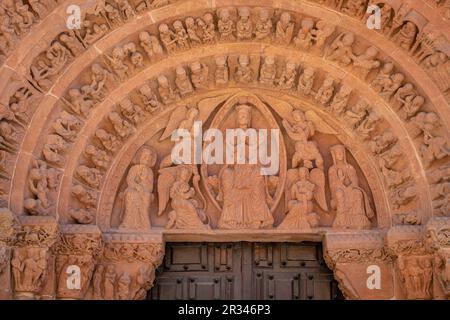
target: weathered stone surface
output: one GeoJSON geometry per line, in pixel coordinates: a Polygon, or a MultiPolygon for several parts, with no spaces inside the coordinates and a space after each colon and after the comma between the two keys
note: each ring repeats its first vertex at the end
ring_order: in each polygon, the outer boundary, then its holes
{"type": "MultiPolygon", "coordinates": [[[[350,299],[449,299],[450,133],[450,112],[449,7],[446,1],[416,0],[354,1],[279,0],[275,1],[201,1],[187,0],[70,2],[81,7],[81,28],[68,30],[66,9],[70,1],[7,1],[0,10],[0,299],[143,299],[153,284],[155,270],[162,262],[165,241],[323,241],[325,258],[345,296],[350,299]],[[174,162],[170,155],[176,144],[171,137],[176,128],[188,135],[217,128],[224,137],[228,130],[279,130],[278,167],[271,175],[261,175],[268,165],[262,161],[249,164],[214,164],[198,161],[174,162]],[[378,3],[382,12],[380,28],[370,27],[376,21],[366,7],[378,3]],[[380,288],[370,289],[369,281],[372,272],[381,274],[380,288]],[[79,286],[67,287],[77,273],[81,276],[79,286]]],[[[244,145],[244,160],[249,161],[251,148],[262,143],[247,136],[244,145]]],[[[212,141],[205,138],[196,146],[203,150],[211,149],[212,141]]],[[[234,148],[238,139],[225,144],[234,148]]]]}

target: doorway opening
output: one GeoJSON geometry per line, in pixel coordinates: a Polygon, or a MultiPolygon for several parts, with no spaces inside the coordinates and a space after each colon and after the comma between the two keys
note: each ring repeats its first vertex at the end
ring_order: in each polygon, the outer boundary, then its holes
{"type": "Polygon", "coordinates": [[[250,299],[255,300],[325,300],[344,299],[331,272],[326,265],[323,257],[321,243],[310,242],[292,243],[237,242],[229,243],[220,242],[204,243],[187,243],[175,242],[166,244],[166,252],[163,264],[157,269],[155,284],[148,294],[148,299],[173,300],[181,299],[186,300],[219,300],[223,299],[232,300],[250,299]]]}

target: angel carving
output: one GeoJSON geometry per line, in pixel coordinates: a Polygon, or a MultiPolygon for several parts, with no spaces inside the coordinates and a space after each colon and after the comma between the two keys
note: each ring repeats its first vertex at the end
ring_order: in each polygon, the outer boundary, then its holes
{"type": "Polygon", "coordinates": [[[321,123],[321,131],[325,133],[331,133],[335,132],[334,130],[325,125],[315,113],[311,111],[307,111],[306,114],[300,110],[294,110],[292,113],[292,122],[290,122],[286,119],[283,120],[283,125],[286,130],[288,135],[295,143],[295,152],[292,159],[292,168],[296,168],[300,166],[303,166],[310,169],[314,167],[323,168],[323,159],[315,142],[308,140],[315,134],[316,128],[315,123],[321,123]]]}
{"type": "Polygon", "coordinates": [[[191,178],[195,179],[195,175],[192,165],[179,165],[177,166],[164,168],[160,169],[158,183],[159,209],[158,215],[162,215],[166,209],[169,201],[172,209],[168,214],[169,220],[165,227],[169,229],[210,229],[207,217],[204,212],[205,207],[201,208],[198,201],[195,199],[196,195],[196,189],[190,185],[191,178]]]}
{"type": "Polygon", "coordinates": [[[319,217],[314,211],[314,201],[324,210],[328,210],[325,195],[325,181],[323,178],[323,174],[318,168],[314,169],[310,172],[308,168],[302,167],[298,169],[292,169],[288,171],[285,199],[288,212],[285,218],[278,227],[278,229],[308,229],[319,226],[319,217]]]}
{"type": "Polygon", "coordinates": [[[170,116],[168,123],[164,131],[159,140],[162,141],[166,139],[171,136],[173,132],[177,129],[187,129],[192,135],[192,131],[194,124],[194,122],[198,120],[199,110],[194,107],[181,106],[177,106],[174,110],[170,116]]]}

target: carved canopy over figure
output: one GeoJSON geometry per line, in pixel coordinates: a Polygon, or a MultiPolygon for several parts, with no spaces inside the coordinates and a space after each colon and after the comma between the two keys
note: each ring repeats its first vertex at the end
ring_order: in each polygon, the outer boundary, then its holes
{"type": "Polygon", "coordinates": [[[330,149],[333,157],[333,164],[328,171],[330,186],[332,196],[331,207],[337,210],[335,219],[333,223],[333,228],[356,229],[368,229],[371,225],[369,218],[374,217],[374,212],[371,206],[368,194],[359,186],[359,180],[355,168],[346,161],[346,151],[344,145],[336,145],[330,149]]]}
{"type": "Polygon", "coordinates": [[[127,187],[124,193],[124,209],[119,229],[145,230],[150,230],[149,207],[154,198],[153,191],[153,180],[154,182],[152,167],[155,165],[157,156],[155,151],[150,148],[144,148],[140,156],[137,164],[132,166],[128,172],[127,179],[127,187]]]}

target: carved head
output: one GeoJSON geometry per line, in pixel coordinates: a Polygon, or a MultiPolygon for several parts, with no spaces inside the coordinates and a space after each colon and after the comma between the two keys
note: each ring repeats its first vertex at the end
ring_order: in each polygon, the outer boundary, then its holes
{"type": "Polygon", "coordinates": [[[182,66],[178,66],[176,69],[176,74],[177,78],[182,79],[188,78],[187,77],[187,75],[185,70],[182,66]]]}
{"type": "Polygon", "coordinates": [[[139,34],[139,40],[142,42],[147,43],[151,42],[151,38],[149,33],[145,31],[144,31],[139,34]]]}
{"type": "Polygon", "coordinates": [[[214,22],[214,19],[212,14],[210,13],[205,13],[203,17],[203,20],[208,24],[210,24],[214,22]]]}
{"type": "Polygon", "coordinates": [[[183,29],[183,26],[181,21],[180,20],[176,20],[173,24],[174,29],[177,31],[179,31],[183,29]]]}
{"type": "Polygon", "coordinates": [[[291,20],[291,18],[290,13],[286,12],[283,12],[280,17],[280,22],[284,25],[288,25],[291,20]]]}
{"type": "Polygon", "coordinates": [[[239,127],[243,127],[246,128],[250,127],[251,123],[251,106],[250,106],[246,104],[240,104],[236,107],[237,115],[237,122],[239,127]]]}
{"type": "Polygon", "coordinates": [[[301,30],[305,31],[303,32],[308,32],[313,28],[314,24],[313,20],[310,18],[306,18],[302,20],[301,25],[301,30]]]}
{"type": "Polygon", "coordinates": [[[367,48],[365,53],[366,57],[370,58],[374,58],[378,55],[378,51],[379,52],[377,48],[373,46],[371,46],[367,48]]]}
{"type": "Polygon", "coordinates": [[[147,148],[149,147],[142,149],[142,151],[139,158],[138,163],[141,164],[145,165],[149,167],[154,167],[156,163],[157,158],[157,154],[155,150],[152,148],[147,148]]]}
{"type": "Polygon", "coordinates": [[[383,65],[382,72],[386,74],[390,74],[393,70],[394,68],[394,64],[391,62],[387,62],[383,65]]]}
{"type": "Polygon", "coordinates": [[[304,112],[300,110],[296,110],[292,111],[292,116],[295,122],[304,122],[306,120],[304,112]]]}
{"type": "Polygon", "coordinates": [[[354,34],[350,32],[346,32],[342,37],[342,42],[345,46],[349,46],[352,45],[355,39],[354,36],[354,34]]]}
{"type": "Polygon", "coordinates": [[[157,81],[159,86],[164,87],[168,87],[169,85],[167,77],[163,75],[159,75],[161,76],[158,76],[157,81]]]}
{"type": "Polygon", "coordinates": [[[394,83],[398,83],[398,84],[402,83],[405,78],[405,76],[401,73],[397,73],[392,76],[392,79],[394,83]]]}
{"type": "Polygon", "coordinates": [[[189,181],[192,174],[192,170],[190,166],[188,166],[184,165],[186,166],[181,166],[179,170],[178,171],[178,178],[180,181],[187,182],[189,181]]]}
{"type": "Polygon", "coordinates": [[[313,77],[315,72],[315,71],[312,67],[308,67],[304,69],[303,76],[308,79],[313,77]]]}
{"type": "Polygon", "coordinates": [[[244,7],[239,10],[239,16],[241,20],[247,21],[249,18],[250,14],[250,10],[248,8],[244,7]]]}
{"type": "Polygon", "coordinates": [[[223,21],[227,21],[229,19],[230,15],[230,14],[228,9],[222,9],[219,14],[221,20],[223,21]]]}
{"type": "Polygon", "coordinates": [[[185,20],[185,24],[187,28],[193,28],[195,25],[195,20],[191,17],[187,17],[185,20]]]}
{"type": "Polygon", "coordinates": [[[169,28],[167,24],[160,24],[158,28],[158,29],[161,34],[165,34],[169,33],[169,28]]]}
{"type": "Polygon", "coordinates": [[[271,55],[269,55],[265,57],[264,62],[265,65],[273,65],[275,61],[274,57],[271,55]]]}
{"type": "Polygon", "coordinates": [[[201,70],[201,66],[200,62],[196,61],[192,63],[191,62],[190,68],[193,74],[194,73],[199,73],[201,70]]]}
{"type": "Polygon", "coordinates": [[[215,59],[216,66],[223,67],[226,65],[226,57],[224,56],[220,56],[215,59]]]}
{"type": "Polygon", "coordinates": [[[268,10],[263,8],[259,12],[259,17],[261,21],[267,21],[269,17],[269,12],[268,10]]]}
{"type": "Polygon", "coordinates": [[[239,64],[242,66],[248,66],[250,61],[249,60],[249,56],[247,55],[240,55],[238,59],[239,64]]]}
{"type": "Polygon", "coordinates": [[[341,163],[343,162],[346,163],[346,150],[344,145],[336,145],[332,147],[331,146],[330,151],[332,155],[334,164],[341,163]]]}

